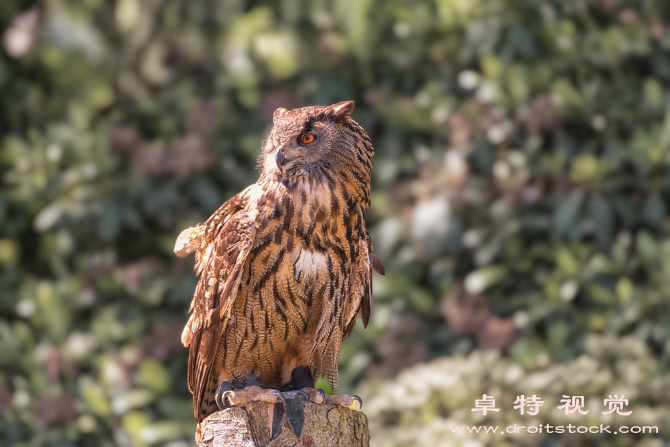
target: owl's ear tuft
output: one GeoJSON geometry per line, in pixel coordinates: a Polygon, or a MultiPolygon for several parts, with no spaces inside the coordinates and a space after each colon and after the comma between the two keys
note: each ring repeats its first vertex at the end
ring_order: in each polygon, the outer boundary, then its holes
{"type": "Polygon", "coordinates": [[[345,101],[330,106],[328,109],[328,114],[330,118],[337,122],[343,121],[350,117],[355,105],[355,101],[345,101]]]}
{"type": "Polygon", "coordinates": [[[273,115],[273,124],[276,124],[277,120],[286,112],[288,110],[282,107],[281,107],[277,109],[276,109],[273,115]]]}

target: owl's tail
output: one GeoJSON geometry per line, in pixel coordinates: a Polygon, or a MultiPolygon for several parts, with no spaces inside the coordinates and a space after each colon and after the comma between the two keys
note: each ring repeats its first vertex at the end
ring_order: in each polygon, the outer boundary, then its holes
{"type": "Polygon", "coordinates": [[[193,395],[194,416],[199,423],[209,415],[219,410],[215,398],[218,385],[218,376],[215,372],[213,366],[218,360],[218,356],[214,356],[213,360],[206,361],[209,352],[212,347],[211,339],[218,334],[213,334],[207,331],[194,331],[195,337],[189,341],[190,348],[189,353],[189,360],[188,377],[189,389],[193,395]]]}
{"type": "Polygon", "coordinates": [[[202,421],[210,415],[218,411],[218,408],[215,397],[218,385],[215,376],[213,379],[214,374],[208,374],[208,383],[205,389],[200,394],[196,393],[193,394],[194,414],[197,421],[197,426],[195,436],[196,444],[200,445],[200,440],[202,435],[201,426],[202,421]]]}
{"type": "MultiPolygon", "coordinates": [[[[202,394],[200,403],[196,417],[199,423],[212,413],[219,411],[219,409],[215,398],[218,385],[216,377],[210,377],[206,388],[202,394]]],[[[194,397],[194,407],[196,404],[194,395],[194,397]]],[[[215,376],[212,373],[211,376],[215,376]]]]}

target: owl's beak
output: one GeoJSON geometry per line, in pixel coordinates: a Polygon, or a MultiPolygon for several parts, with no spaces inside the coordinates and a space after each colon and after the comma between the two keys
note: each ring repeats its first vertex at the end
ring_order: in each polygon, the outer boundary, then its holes
{"type": "Polygon", "coordinates": [[[283,166],[286,162],[286,158],[282,150],[282,146],[281,146],[277,149],[276,156],[276,164],[281,173],[283,173],[283,169],[282,168],[283,166]]]}

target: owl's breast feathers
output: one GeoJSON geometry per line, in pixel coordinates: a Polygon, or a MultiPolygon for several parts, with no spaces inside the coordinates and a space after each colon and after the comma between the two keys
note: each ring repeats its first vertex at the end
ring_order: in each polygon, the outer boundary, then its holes
{"type": "MultiPolygon", "coordinates": [[[[288,337],[290,328],[313,328],[310,364],[315,375],[324,374],[337,386],[337,360],[340,342],[349,335],[355,324],[356,315],[360,315],[366,326],[370,315],[372,290],[371,269],[383,272],[383,267],[372,253],[363,213],[368,204],[355,194],[356,187],[333,182],[303,179],[288,185],[279,179],[265,178],[236,195],[219,208],[202,226],[186,230],[179,237],[174,251],[180,256],[196,251],[195,273],[200,276],[191,306],[192,314],[182,334],[182,343],[190,347],[188,372],[190,389],[194,394],[194,402],[202,403],[211,387],[212,373],[222,354],[217,352],[223,337],[231,337],[230,324],[236,324],[232,311],[236,298],[260,300],[261,308],[278,309],[278,313],[265,316],[265,324],[251,324],[251,332],[273,331],[288,337]],[[288,309],[294,292],[308,296],[311,317],[288,309]],[[268,323],[270,317],[276,318],[276,322],[268,323]],[[277,303],[262,302],[269,299],[277,303]]],[[[250,348],[240,340],[237,355],[250,348]]]]}

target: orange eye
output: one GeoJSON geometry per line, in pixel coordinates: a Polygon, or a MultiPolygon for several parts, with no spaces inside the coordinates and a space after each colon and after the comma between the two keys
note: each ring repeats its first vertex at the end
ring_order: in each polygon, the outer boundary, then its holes
{"type": "Polygon", "coordinates": [[[298,139],[301,143],[306,144],[312,143],[315,139],[317,137],[313,134],[301,134],[298,139]]]}

